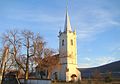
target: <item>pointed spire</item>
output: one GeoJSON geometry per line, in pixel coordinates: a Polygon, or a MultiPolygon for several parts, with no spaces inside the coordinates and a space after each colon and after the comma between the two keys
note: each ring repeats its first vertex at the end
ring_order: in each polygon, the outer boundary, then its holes
{"type": "Polygon", "coordinates": [[[71,31],[72,31],[71,27],[70,20],[67,9],[66,11],[66,15],[65,20],[64,32],[71,31]]]}

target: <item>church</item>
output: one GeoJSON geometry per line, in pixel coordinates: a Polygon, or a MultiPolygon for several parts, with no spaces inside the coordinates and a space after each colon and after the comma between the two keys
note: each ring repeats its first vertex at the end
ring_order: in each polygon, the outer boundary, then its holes
{"type": "Polygon", "coordinates": [[[78,81],[76,80],[81,80],[81,76],[80,72],[77,68],[77,51],[76,36],[76,31],[74,28],[74,32],[71,27],[70,18],[68,14],[68,11],[66,10],[65,22],[64,27],[64,31],[61,31],[60,29],[59,33],[58,38],[59,36],[59,62],[60,60],[61,69],[59,70],[56,69],[52,72],[57,73],[58,80],[65,81],[69,81],[73,80],[78,81]]]}
{"type": "MultiPolygon", "coordinates": [[[[70,21],[70,16],[69,18],[68,10],[66,10],[65,20],[64,29],[63,31],[60,30],[58,35],[59,41],[59,54],[56,54],[51,57],[53,57],[60,60],[57,60],[60,62],[56,65],[60,65],[60,68],[59,68],[55,65],[54,69],[52,70],[51,71],[50,79],[54,79],[52,80],[56,79],[60,81],[65,81],[67,82],[72,81],[76,81],[81,80],[81,74],[79,70],[78,71],[77,60],[77,49],[76,32],[75,28],[73,31],[72,29],[70,21]]],[[[38,71],[37,76],[39,72],[40,71],[42,71],[42,70],[39,70],[39,65],[36,70],[37,73],[38,71]]],[[[48,74],[47,71],[47,70],[44,71],[47,75],[48,74]]]]}

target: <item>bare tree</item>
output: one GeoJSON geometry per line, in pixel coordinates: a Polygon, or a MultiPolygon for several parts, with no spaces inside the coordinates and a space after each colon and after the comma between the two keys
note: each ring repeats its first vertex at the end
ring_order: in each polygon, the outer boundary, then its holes
{"type": "Polygon", "coordinates": [[[33,55],[35,54],[30,52],[30,47],[31,49],[34,45],[33,44],[33,35],[34,37],[33,32],[29,31],[23,31],[22,33],[24,41],[23,45],[25,46],[27,52],[26,53],[26,64],[25,77],[26,81],[28,79],[29,71],[29,59],[31,56],[35,56],[33,55]]]}
{"type": "Polygon", "coordinates": [[[19,67],[23,69],[25,71],[24,67],[20,61],[18,60],[17,55],[18,57],[20,53],[19,53],[22,45],[21,44],[21,38],[19,32],[16,30],[11,30],[3,34],[3,40],[2,38],[3,44],[9,45],[9,52],[11,55],[12,56],[13,56],[15,61],[19,67]]]}
{"type": "Polygon", "coordinates": [[[29,62],[30,58],[33,58],[37,56],[37,57],[41,57],[42,55],[45,42],[43,40],[39,35],[39,34],[36,35],[32,32],[28,30],[24,30],[23,32],[22,30],[23,40],[23,44],[26,50],[26,55],[25,53],[26,57],[26,65],[25,78],[27,81],[29,74],[29,62]]]}
{"type": "Polygon", "coordinates": [[[47,69],[48,75],[47,73],[47,77],[49,80],[52,72],[55,68],[59,68],[60,69],[59,59],[58,55],[59,54],[55,55],[55,51],[51,49],[48,48],[44,50],[44,56],[45,56],[43,60],[44,65],[45,63],[45,68],[47,69]]]}
{"type": "MultiPolygon", "coordinates": [[[[25,80],[27,80],[29,76],[30,59],[32,64],[33,63],[36,62],[40,68],[44,68],[43,69],[48,71],[48,73],[47,77],[50,78],[50,76],[52,72],[52,71],[55,67],[59,65],[59,60],[57,56],[52,56],[54,55],[54,51],[48,48],[45,48],[45,45],[46,43],[39,34],[35,34],[32,32],[28,30],[25,30],[21,32],[21,33],[16,30],[10,30],[3,34],[3,38],[2,39],[3,45],[5,45],[9,46],[9,56],[11,56],[11,58],[10,59],[14,62],[11,62],[11,65],[16,64],[17,64],[18,68],[22,69],[25,73],[25,80]],[[23,55],[24,59],[22,57],[23,55]],[[34,60],[31,60],[32,59],[34,60]],[[33,61],[35,62],[32,62],[33,61]]],[[[10,68],[9,66],[8,68],[10,68]]]]}
{"type": "Polygon", "coordinates": [[[2,81],[4,77],[6,65],[8,58],[9,50],[8,46],[5,46],[3,51],[2,58],[1,66],[0,73],[0,84],[2,84],[2,81]]]}
{"type": "Polygon", "coordinates": [[[22,69],[25,73],[25,77],[26,81],[28,79],[29,71],[29,58],[30,58],[34,56],[41,56],[43,51],[44,44],[45,44],[42,39],[39,35],[40,34],[34,35],[34,33],[28,30],[21,31],[23,32],[21,33],[16,30],[10,30],[3,34],[2,41],[3,45],[8,45],[9,47],[9,53],[11,57],[13,57],[16,63],[20,69],[22,69]],[[26,58],[22,59],[18,59],[22,57],[21,56],[23,56],[26,58]],[[25,50],[25,48],[26,49],[26,53],[25,50]],[[22,51],[23,49],[24,51],[22,51]]]}
{"type": "Polygon", "coordinates": [[[104,79],[106,83],[111,83],[112,81],[112,72],[110,71],[109,70],[106,74],[105,79],[104,79]]]}
{"type": "Polygon", "coordinates": [[[95,81],[95,84],[100,84],[101,79],[101,75],[99,71],[99,70],[96,69],[93,74],[93,77],[95,81]]]}
{"type": "Polygon", "coordinates": [[[19,56],[19,54],[21,46],[21,39],[18,31],[16,30],[12,30],[5,32],[2,36],[2,43],[3,47],[8,46],[9,52],[8,51],[9,54],[8,59],[6,63],[6,65],[4,71],[7,71],[5,70],[10,71],[13,69],[18,68],[16,67],[15,66],[16,64],[25,71],[24,68],[24,67],[20,61],[19,61],[17,57],[19,56]],[[14,67],[15,68],[11,67],[12,66],[14,66],[14,67]]]}
{"type": "Polygon", "coordinates": [[[35,59],[38,64],[39,69],[42,70],[46,70],[47,72],[47,78],[50,79],[51,74],[53,70],[53,69],[57,68],[61,68],[60,67],[59,61],[58,54],[57,55],[53,55],[55,54],[54,50],[47,48],[45,48],[44,51],[44,57],[42,58],[37,59],[39,58],[37,58],[35,59]],[[39,61],[40,60],[42,61],[39,61]]]}

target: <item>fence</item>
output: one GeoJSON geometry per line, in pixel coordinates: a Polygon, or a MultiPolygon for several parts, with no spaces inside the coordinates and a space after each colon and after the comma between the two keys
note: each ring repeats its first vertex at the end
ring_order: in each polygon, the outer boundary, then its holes
{"type": "MultiPolygon", "coordinates": [[[[27,82],[27,84],[51,84],[51,80],[47,79],[42,79],[44,80],[40,79],[28,79],[27,82]]],[[[24,84],[24,79],[19,79],[21,84],[24,84]]]]}

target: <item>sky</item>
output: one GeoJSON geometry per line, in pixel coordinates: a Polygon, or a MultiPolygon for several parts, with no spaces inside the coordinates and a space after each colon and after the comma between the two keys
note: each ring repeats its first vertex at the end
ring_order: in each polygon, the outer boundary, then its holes
{"type": "MultiPolygon", "coordinates": [[[[68,0],[68,10],[71,22],[72,29],[73,31],[76,27],[77,33],[77,53],[78,67],[84,68],[89,67],[94,67],[103,65],[112,62],[120,60],[120,0],[68,0]]],[[[39,32],[42,37],[43,37],[46,42],[47,40],[47,47],[54,48],[52,49],[58,50],[59,48],[59,44],[58,39],[59,29],[64,30],[65,16],[67,0],[0,0],[0,34],[4,33],[7,29],[8,30],[14,29],[21,30],[27,29],[37,33],[39,32]]]]}

